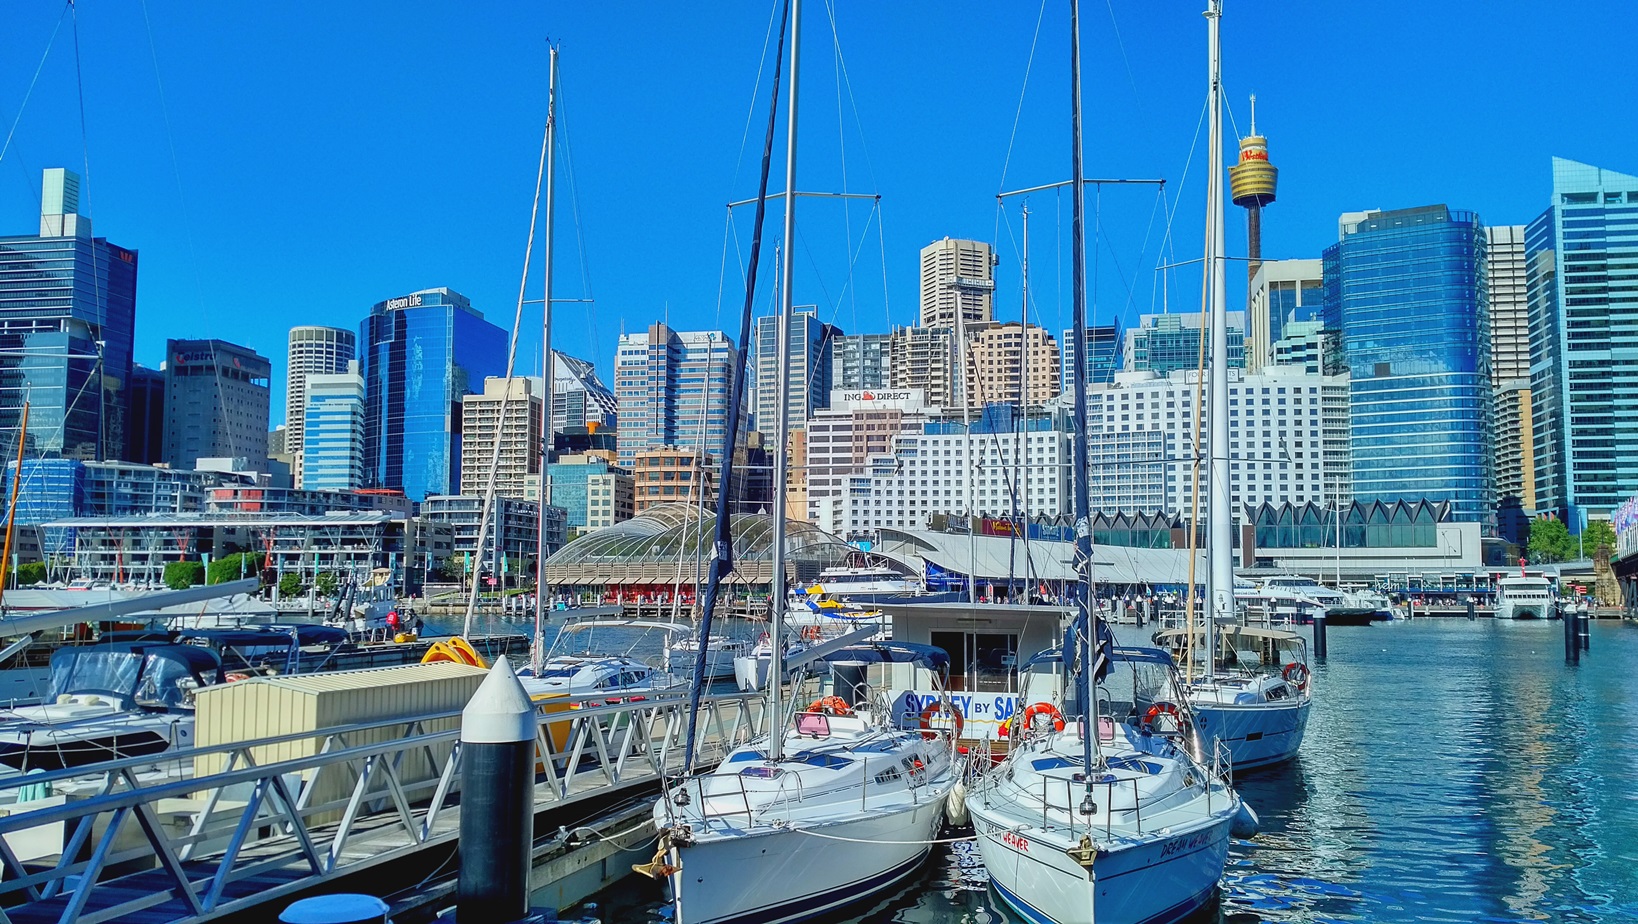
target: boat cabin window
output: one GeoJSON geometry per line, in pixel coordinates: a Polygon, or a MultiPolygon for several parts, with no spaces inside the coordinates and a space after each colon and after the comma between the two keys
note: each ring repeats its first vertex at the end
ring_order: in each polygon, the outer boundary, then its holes
{"type": "Polygon", "coordinates": [[[129,651],[105,651],[64,649],[51,659],[50,694],[52,698],[65,694],[100,693],[124,696],[132,693],[137,683],[144,655],[129,651]]]}
{"type": "Polygon", "coordinates": [[[815,713],[798,713],[796,717],[796,730],[798,735],[819,738],[829,737],[830,730],[827,716],[815,713]]]}
{"type": "Polygon", "coordinates": [[[945,650],[951,658],[948,687],[955,691],[1008,693],[1017,691],[1018,637],[1014,634],[998,634],[952,631],[934,631],[930,633],[930,644],[945,650]]]}

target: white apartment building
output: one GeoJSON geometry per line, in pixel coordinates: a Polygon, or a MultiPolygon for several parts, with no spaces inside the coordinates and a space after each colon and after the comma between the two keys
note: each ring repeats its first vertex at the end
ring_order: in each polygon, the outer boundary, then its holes
{"type": "Polygon", "coordinates": [[[970,323],[993,321],[994,269],[997,259],[992,247],[986,242],[945,238],[923,247],[920,253],[920,327],[955,327],[959,317],[970,323]]]}
{"type": "MultiPolygon", "coordinates": [[[[1230,369],[1230,464],[1233,507],[1238,513],[1244,505],[1314,502],[1330,505],[1351,500],[1347,376],[1325,377],[1294,368],[1271,367],[1256,376],[1230,369]]],[[[1088,395],[1089,469],[1093,511],[1110,513],[1164,510],[1188,515],[1192,508],[1195,448],[1208,442],[1205,420],[1196,438],[1197,398],[1203,398],[1195,371],[1176,371],[1165,377],[1145,372],[1119,372],[1113,385],[1095,386],[1088,395]]],[[[1205,511],[1211,485],[1201,485],[1200,508],[1205,511]]]]}
{"type": "Polygon", "coordinates": [[[526,496],[526,481],[530,475],[539,476],[542,439],[542,397],[536,393],[528,378],[487,377],[482,394],[468,394],[462,399],[461,494],[482,497],[486,492],[498,437],[500,444],[500,458],[495,473],[496,496],[519,500],[526,496]]]}

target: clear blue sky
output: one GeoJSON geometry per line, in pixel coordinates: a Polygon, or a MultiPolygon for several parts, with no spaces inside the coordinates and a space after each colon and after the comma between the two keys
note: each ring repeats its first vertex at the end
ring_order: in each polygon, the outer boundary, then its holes
{"type": "MultiPolygon", "coordinates": [[[[10,4],[0,39],[0,130],[10,128],[58,20],[63,23],[0,168],[0,233],[33,233],[42,167],[89,168],[88,207],[98,233],[141,252],[136,358],[157,365],[167,337],[219,337],[252,346],[275,360],[274,422],[281,420],[284,334],[295,323],[357,324],[373,302],[419,288],[450,285],[505,328],[513,317],[545,105],[546,37],[561,41],[564,118],[578,220],[563,182],[557,251],[558,297],[596,296],[596,304],[558,307],[557,345],[609,368],[616,336],[668,315],[673,326],[735,328],[743,281],[724,235],[724,203],[753,195],[767,92],[758,95],[748,143],[743,145],[771,4],[650,4],[147,3],[83,0],[77,14],[86,126],[82,145],[72,26],[56,2],[10,4]],[[718,307],[725,248],[729,273],[718,307]]],[[[1478,211],[1489,223],[1525,223],[1547,204],[1550,155],[1638,172],[1632,10],[1622,3],[1426,2],[1280,3],[1229,0],[1223,26],[1225,83],[1241,133],[1251,92],[1281,175],[1279,201],[1265,212],[1265,256],[1314,257],[1334,237],[1340,211],[1440,203],[1478,211]]],[[[944,235],[999,241],[998,315],[1019,315],[1016,205],[1000,216],[996,191],[1068,178],[1066,3],[1047,4],[1009,164],[1003,172],[1040,8],[1030,3],[841,4],[835,18],[849,79],[839,94],[828,10],[810,1],[805,19],[800,188],[848,190],[882,195],[883,242],[869,204],[803,202],[797,297],[853,333],[913,320],[918,247],[944,235]]],[[[1170,248],[1180,260],[1199,255],[1204,151],[1190,152],[1206,91],[1202,0],[1087,0],[1083,8],[1087,174],[1166,178],[1177,201],[1170,248]]],[[[1102,195],[1094,319],[1158,309],[1156,271],[1165,224],[1152,190],[1134,187],[1102,195]]],[[[1031,197],[1033,317],[1056,329],[1066,321],[1068,202],[1048,193],[1031,197]]],[[[1198,274],[1178,271],[1169,282],[1171,310],[1198,310],[1198,274]]],[[[537,364],[538,321],[528,322],[520,365],[537,364]]],[[[1230,210],[1231,250],[1243,247],[1243,213],[1230,210]]],[[[750,211],[737,224],[743,248],[750,211]]]]}

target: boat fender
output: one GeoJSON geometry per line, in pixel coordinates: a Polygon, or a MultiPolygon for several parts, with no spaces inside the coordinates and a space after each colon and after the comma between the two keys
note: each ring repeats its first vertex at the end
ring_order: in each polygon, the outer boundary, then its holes
{"type": "Polygon", "coordinates": [[[1242,801],[1238,810],[1231,824],[1231,836],[1240,839],[1247,839],[1257,835],[1259,828],[1260,820],[1250,805],[1242,801]]]}
{"type": "Polygon", "coordinates": [[[964,783],[958,781],[948,793],[946,801],[946,817],[951,825],[959,827],[967,825],[971,819],[966,802],[967,791],[964,783]]]}
{"type": "Polygon", "coordinates": [[[920,713],[919,722],[923,737],[928,740],[935,740],[939,735],[939,730],[932,727],[932,720],[937,716],[943,715],[953,718],[955,725],[953,739],[960,740],[964,727],[964,718],[959,708],[953,703],[943,703],[935,702],[920,713]]]}

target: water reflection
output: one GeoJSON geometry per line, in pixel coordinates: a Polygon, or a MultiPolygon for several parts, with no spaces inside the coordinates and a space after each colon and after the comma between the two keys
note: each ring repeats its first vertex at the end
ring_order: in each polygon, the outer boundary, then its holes
{"type": "MultiPolygon", "coordinates": [[[[1219,908],[1197,915],[1188,924],[1281,922],[1544,921],[1569,923],[1638,920],[1638,680],[1638,626],[1595,624],[1592,651],[1576,669],[1563,664],[1559,625],[1420,620],[1414,623],[1330,630],[1330,662],[1315,669],[1318,696],[1299,760],[1236,779],[1237,788],[1263,819],[1259,836],[1232,845],[1219,908]]],[[[997,924],[1014,920],[987,887],[981,866],[967,844],[938,848],[916,881],[899,893],[833,920],[870,924],[997,924]]],[[[604,919],[619,924],[649,924],[670,917],[656,890],[628,879],[604,895],[649,889],[651,897],[616,913],[606,905],[604,919]]],[[[1125,627],[1121,641],[1138,641],[1141,634],[1125,627]]]]}

